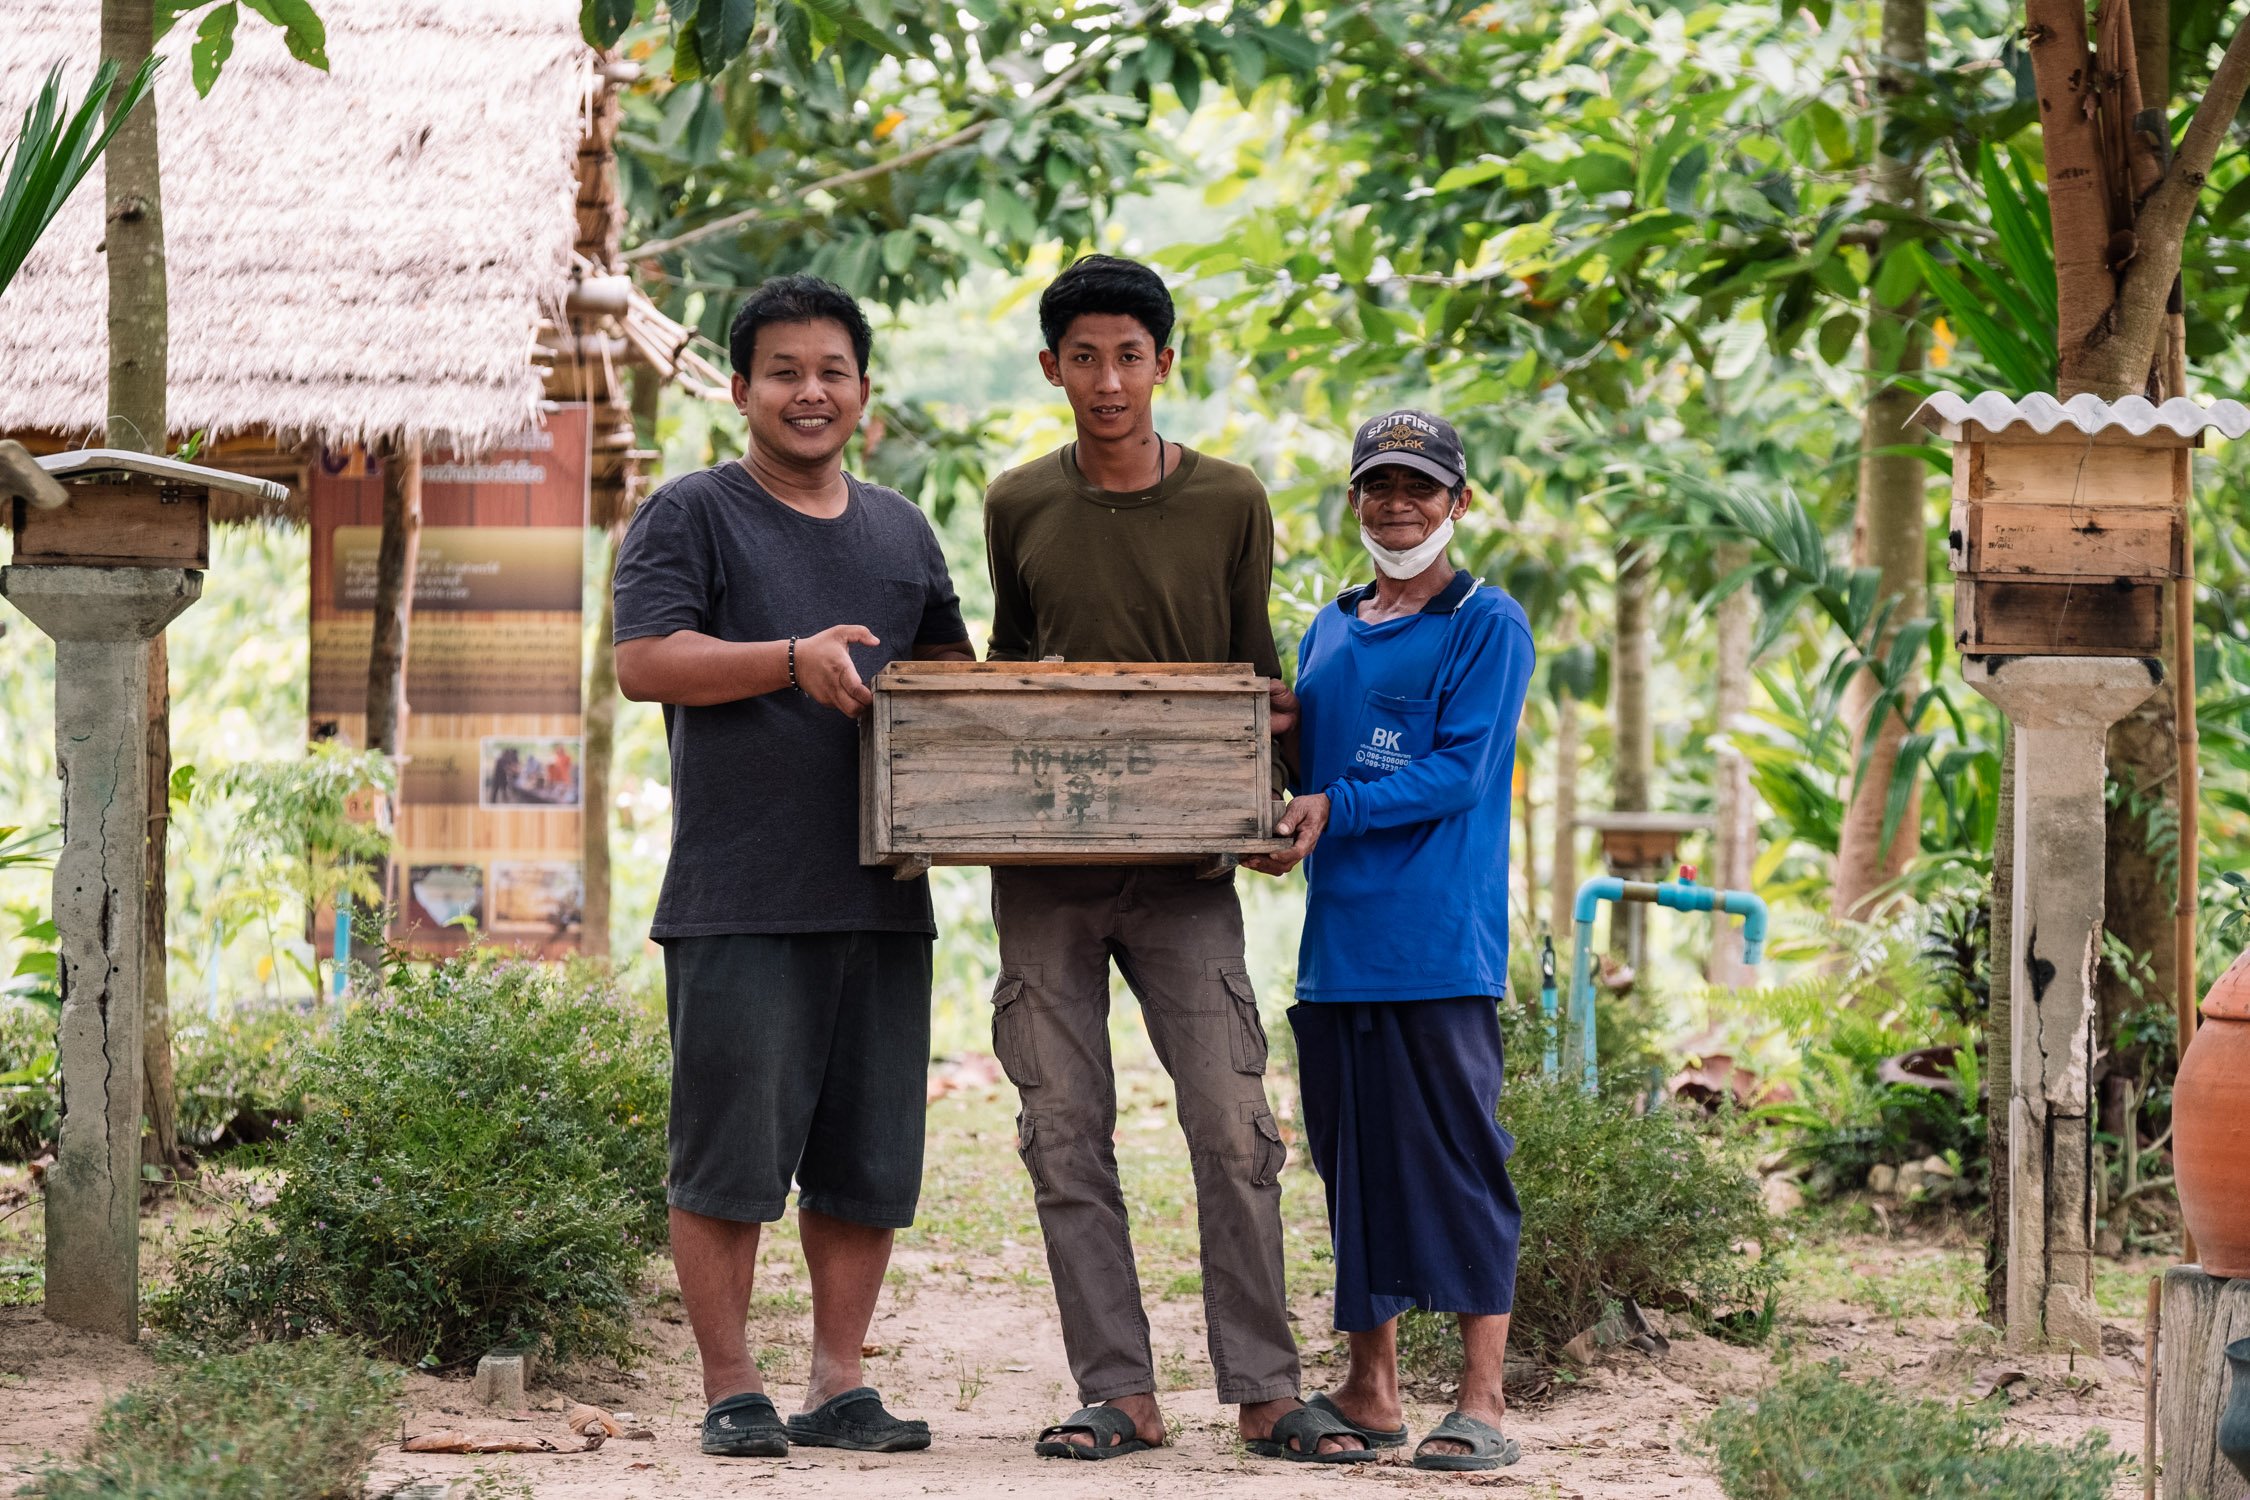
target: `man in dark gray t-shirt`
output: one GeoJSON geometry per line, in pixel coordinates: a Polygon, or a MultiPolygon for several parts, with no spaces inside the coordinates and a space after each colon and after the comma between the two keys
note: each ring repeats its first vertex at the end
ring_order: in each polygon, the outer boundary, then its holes
{"type": "Polygon", "coordinates": [[[639,510],[619,551],[614,595],[618,682],[627,698],[663,703],[672,770],[674,841],[651,932],[664,949],[673,1065],[668,1189],[674,1257],[707,1392],[702,1450],[730,1456],[781,1456],[791,1443],[886,1452],[929,1446],[927,1424],[895,1418],[861,1379],[861,1355],[896,1230],[913,1222],[922,1170],[933,928],[927,883],[858,864],[858,716],[872,700],[866,684],[892,659],[972,659],[957,599],[931,525],[905,497],[844,474],[841,455],[868,399],[869,324],[848,294],[812,277],[780,277],[751,293],[730,332],[734,401],[749,424],[746,457],[662,485],[639,510]],[[761,1224],[780,1218],[793,1179],[816,1299],[813,1368],[803,1407],[783,1424],[750,1355],[744,1331],[761,1224]]]}

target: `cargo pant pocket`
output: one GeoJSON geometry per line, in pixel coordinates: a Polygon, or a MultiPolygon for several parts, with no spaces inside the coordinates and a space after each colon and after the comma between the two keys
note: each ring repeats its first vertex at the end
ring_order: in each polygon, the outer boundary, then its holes
{"type": "Polygon", "coordinates": [[[1031,1112],[1020,1113],[1017,1122],[1017,1152],[1032,1182],[1035,1192],[1043,1191],[1046,1186],[1039,1159],[1038,1130],[1038,1117],[1031,1112]]]}
{"type": "Polygon", "coordinates": [[[1027,986],[1037,978],[1035,970],[1003,969],[994,988],[992,1025],[994,1053],[1011,1082],[1019,1089],[1038,1086],[1040,1078],[1033,1035],[1034,1020],[1027,1004],[1027,986]]]}
{"type": "Polygon", "coordinates": [[[1277,1124],[1269,1110],[1261,1106],[1252,1113],[1254,1132],[1251,1186],[1259,1188],[1270,1187],[1276,1182],[1286,1161],[1287,1151],[1277,1124]]]}
{"type": "Polygon", "coordinates": [[[1219,978],[1227,996],[1232,1060],[1235,1071],[1244,1075],[1262,1076],[1266,1069],[1269,1046],[1252,983],[1245,967],[1240,962],[1225,962],[1219,968],[1219,978]]]}

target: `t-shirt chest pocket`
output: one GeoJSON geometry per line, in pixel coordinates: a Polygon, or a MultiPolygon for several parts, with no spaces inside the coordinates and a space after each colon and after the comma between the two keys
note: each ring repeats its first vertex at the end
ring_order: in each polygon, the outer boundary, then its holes
{"type": "Polygon", "coordinates": [[[1409,698],[1372,691],[1365,693],[1345,774],[1358,781],[1378,781],[1410,766],[1433,749],[1435,723],[1439,706],[1438,698],[1409,698]]]}

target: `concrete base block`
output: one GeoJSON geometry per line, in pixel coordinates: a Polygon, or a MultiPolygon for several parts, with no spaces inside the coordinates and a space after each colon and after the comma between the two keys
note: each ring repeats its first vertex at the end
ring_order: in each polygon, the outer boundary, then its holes
{"type": "Polygon", "coordinates": [[[531,1356],[521,1351],[496,1351],[480,1356],[474,1377],[474,1394],[480,1402],[513,1410],[524,1409],[527,1404],[526,1391],[531,1372],[531,1356]]]}

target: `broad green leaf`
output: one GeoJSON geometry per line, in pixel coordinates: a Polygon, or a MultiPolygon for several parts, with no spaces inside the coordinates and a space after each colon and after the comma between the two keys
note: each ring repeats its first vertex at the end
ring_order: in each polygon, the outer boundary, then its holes
{"type": "Polygon", "coordinates": [[[582,35],[590,46],[604,50],[614,47],[635,19],[635,0],[581,0],[580,21],[582,35]]]}
{"type": "Polygon", "coordinates": [[[1500,158],[1488,157],[1453,167],[1440,174],[1431,191],[1442,195],[1489,181],[1504,174],[1508,169],[1510,163],[1500,158]]]}
{"type": "Polygon", "coordinates": [[[198,95],[206,98],[233,50],[240,10],[233,0],[228,0],[205,15],[191,49],[191,77],[198,95]]]}
{"type": "Polygon", "coordinates": [[[329,65],[325,52],[326,33],[324,25],[308,0],[243,0],[257,13],[282,29],[285,46],[295,60],[327,72],[329,65]]]}
{"type": "Polygon", "coordinates": [[[1818,336],[1817,345],[1821,358],[1832,366],[1842,366],[1847,360],[1858,337],[1860,319],[1853,313],[1839,313],[1824,323],[1818,336]]]}
{"type": "Polygon", "coordinates": [[[705,74],[714,74],[722,70],[743,51],[756,24],[758,9],[757,0],[700,0],[694,16],[698,56],[705,74]]]}
{"type": "Polygon", "coordinates": [[[1698,143],[1685,153],[1667,175],[1665,186],[1665,205],[1672,213],[1691,215],[1697,211],[1697,189],[1709,164],[1708,147],[1698,143]]]}

